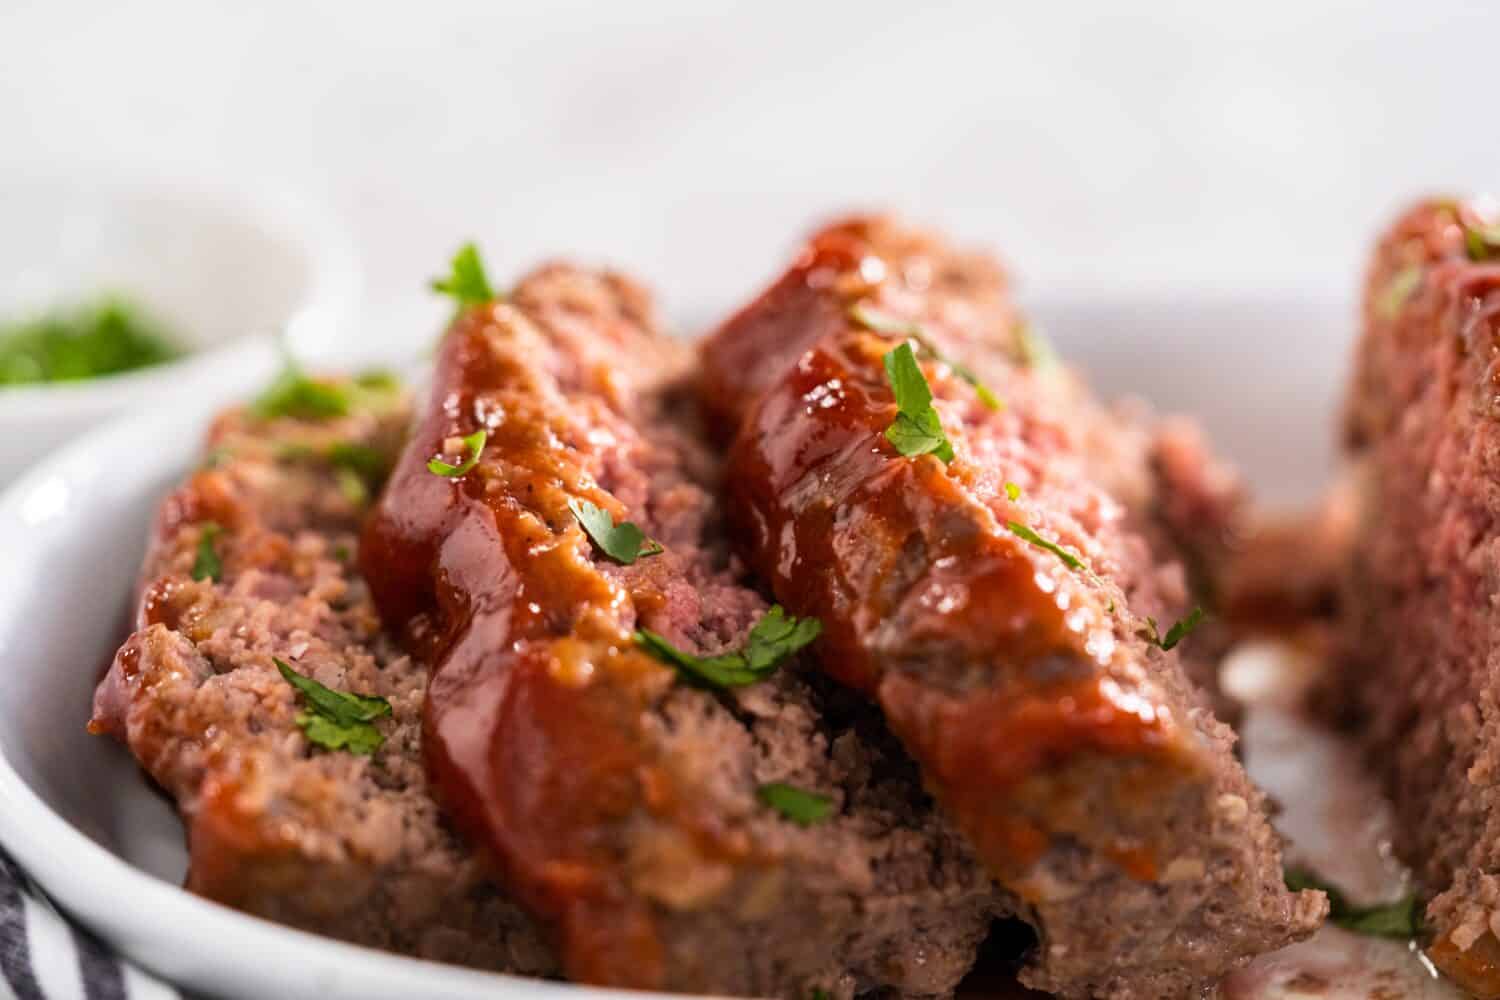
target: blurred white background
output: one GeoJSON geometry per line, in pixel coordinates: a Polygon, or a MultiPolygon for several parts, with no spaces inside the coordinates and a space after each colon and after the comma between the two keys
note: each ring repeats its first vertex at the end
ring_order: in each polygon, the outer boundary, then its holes
{"type": "Polygon", "coordinates": [[[1478,3],[1081,4],[566,3],[515,5],[468,0],[399,4],[290,0],[101,3],[7,0],[0,4],[0,166],[127,165],[297,190],[330,207],[354,235],[365,266],[371,336],[399,335],[423,282],[461,238],[479,237],[501,275],[549,252],[623,261],[662,289],[681,315],[710,315],[778,268],[794,238],[818,218],[848,206],[893,205],[1002,249],[1029,288],[1062,289],[1151,285],[1352,287],[1370,233],[1406,196],[1433,188],[1478,189],[1496,181],[1500,136],[1489,111],[1500,8],[1478,3]]]}

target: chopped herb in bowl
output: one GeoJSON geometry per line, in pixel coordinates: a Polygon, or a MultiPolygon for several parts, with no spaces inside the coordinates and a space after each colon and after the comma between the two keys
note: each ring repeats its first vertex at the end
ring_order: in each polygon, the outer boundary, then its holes
{"type": "Polygon", "coordinates": [[[128,301],[111,297],[91,304],[55,310],[35,318],[13,322],[0,321],[0,388],[19,385],[78,381],[130,371],[172,360],[184,353],[176,340],[159,322],[128,301]]]}

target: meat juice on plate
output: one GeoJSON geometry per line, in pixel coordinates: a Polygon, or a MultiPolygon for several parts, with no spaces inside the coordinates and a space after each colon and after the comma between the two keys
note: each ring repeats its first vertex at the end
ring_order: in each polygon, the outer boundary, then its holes
{"type": "MultiPolygon", "coordinates": [[[[1241,731],[1249,773],[1282,806],[1276,825],[1291,842],[1287,863],[1316,871],[1358,903],[1378,903],[1398,898],[1409,889],[1409,874],[1390,852],[1392,816],[1375,780],[1364,770],[1355,751],[1297,709],[1308,683],[1320,666],[1313,654],[1289,641],[1258,641],[1245,644],[1229,656],[1224,665],[1226,687],[1248,704],[1241,731]]],[[[1260,957],[1225,980],[1219,988],[1219,1000],[1456,1000],[1463,995],[1436,974],[1413,942],[1355,934],[1329,924],[1310,939],[1260,957]]]]}

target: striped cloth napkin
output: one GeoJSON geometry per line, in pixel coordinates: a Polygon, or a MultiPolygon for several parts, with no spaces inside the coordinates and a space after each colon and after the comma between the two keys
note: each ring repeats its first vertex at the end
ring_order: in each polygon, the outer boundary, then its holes
{"type": "Polygon", "coordinates": [[[178,991],[119,958],[90,933],[66,920],[10,857],[0,849],[0,1000],[184,1000],[178,991]]]}

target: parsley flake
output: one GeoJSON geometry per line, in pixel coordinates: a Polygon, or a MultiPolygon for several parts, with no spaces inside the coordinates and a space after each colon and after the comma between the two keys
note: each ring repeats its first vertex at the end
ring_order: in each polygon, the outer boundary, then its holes
{"type": "Polygon", "coordinates": [[[1151,616],[1146,618],[1147,627],[1138,631],[1137,635],[1164,651],[1170,651],[1192,632],[1204,620],[1205,614],[1201,606],[1195,606],[1188,614],[1169,628],[1164,637],[1159,634],[1157,622],[1151,616]]]}
{"type": "Polygon", "coordinates": [[[940,416],[933,406],[930,388],[909,342],[904,342],[884,355],[883,363],[898,406],[896,418],[885,432],[885,436],[901,455],[909,457],[932,453],[944,462],[951,462],[954,456],[953,449],[942,428],[940,416]]]}
{"type": "Polygon", "coordinates": [[[948,367],[953,373],[972,387],[984,407],[993,410],[1003,409],[1003,404],[997,395],[988,388],[974,371],[962,363],[942,353],[925,334],[921,326],[915,322],[903,320],[860,302],[850,307],[848,314],[852,320],[870,330],[883,335],[915,340],[926,356],[948,367]]]}
{"type": "Polygon", "coordinates": [[[572,497],[568,502],[569,509],[595,545],[608,556],[620,564],[631,565],[639,558],[657,555],[664,551],[660,544],[647,538],[638,526],[628,520],[616,525],[608,512],[587,500],[572,497]]]}
{"type": "Polygon", "coordinates": [[[281,675],[298,693],[309,710],[298,714],[296,721],[312,744],[328,750],[344,750],[361,755],[371,755],[383,744],[384,738],[373,723],[375,719],[392,714],[391,704],[383,697],[367,696],[333,690],[298,672],[279,659],[273,657],[273,661],[281,675]]]}
{"type": "Polygon", "coordinates": [[[207,579],[213,582],[218,582],[222,575],[222,563],[216,549],[215,542],[222,530],[220,525],[212,521],[206,521],[201,525],[194,562],[191,568],[191,578],[196,581],[207,579]]]}
{"type": "Polygon", "coordinates": [[[495,301],[498,297],[489,282],[477,246],[471,242],[463,245],[451,259],[449,276],[432,279],[430,286],[434,291],[450,296],[463,308],[495,301]]]}
{"type": "Polygon", "coordinates": [[[383,369],[371,369],[360,373],[354,379],[354,384],[361,389],[369,391],[383,393],[396,392],[403,386],[400,377],[393,372],[383,369]]]}
{"type": "Polygon", "coordinates": [[[1417,898],[1413,892],[1396,901],[1372,905],[1360,905],[1351,902],[1340,890],[1308,870],[1289,867],[1285,873],[1285,882],[1289,889],[1296,891],[1311,889],[1321,890],[1328,896],[1330,907],[1329,922],[1350,931],[1369,936],[1403,939],[1415,938],[1420,932],[1422,920],[1417,898]]]}
{"type": "Polygon", "coordinates": [[[757,798],[765,805],[775,810],[788,820],[805,827],[814,825],[827,819],[831,813],[833,804],[832,799],[826,796],[807,791],[785,783],[776,782],[762,785],[757,789],[757,798]]]}
{"type": "Polygon", "coordinates": [[[285,417],[313,420],[321,420],[347,415],[351,409],[351,401],[348,393],[339,386],[309,378],[296,363],[289,359],[280,374],[250,405],[251,414],[261,419],[285,417]]]}
{"type": "Polygon", "coordinates": [[[1010,531],[1032,545],[1052,553],[1070,569],[1076,572],[1080,571],[1088,572],[1088,567],[1079,557],[1059,544],[1044,537],[1028,526],[1015,521],[1009,521],[1007,525],[1010,531]]]}
{"type": "Polygon", "coordinates": [[[1423,281],[1423,268],[1419,265],[1411,265],[1404,268],[1393,277],[1380,292],[1375,303],[1377,313],[1383,319],[1390,320],[1395,318],[1423,281]]]}
{"type": "Polygon", "coordinates": [[[658,659],[674,667],[690,682],[709,687],[731,688],[750,685],[768,677],[781,662],[814,641],[821,632],[821,623],[815,618],[796,618],[786,615],[780,605],[773,605],[751,630],[743,650],[702,657],[679,650],[661,635],[646,629],[638,629],[634,635],[635,643],[658,659]]]}
{"type": "Polygon", "coordinates": [[[1040,371],[1044,371],[1056,368],[1059,364],[1056,353],[1049,340],[1033,327],[1029,321],[1023,320],[1017,324],[1014,333],[1017,359],[1022,365],[1040,371]]]}
{"type": "Polygon", "coordinates": [[[487,441],[487,431],[483,428],[461,438],[464,445],[467,456],[459,465],[451,465],[440,457],[432,458],[427,465],[429,471],[436,475],[451,478],[461,477],[473,469],[479,460],[487,441]]]}
{"type": "Polygon", "coordinates": [[[330,463],[336,467],[352,471],[369,483],[376,484],[383,480],[387,471],[387,459],[384,453],[369,445],[353,441],[335,442],[328,448],[327,457],[330,463]]]}
{"type": "MultiPolygon", "coordinates": [[[[1081,558],[1059,544],[1044,537],[1028,526],[1015,521],[1008,521],[1007,526],[1010,531],[1030,544],[1053,554],[1069,569],[1085,576],[1098,587],[1105,588],[1105,582],[1081,558]]],[[[1105,613],[1113,613],[1115,609],[1114,598],[1110,596],[1105,613]]]]}
{"type": "Polygon", "coordinates": [[[1480,262],[1490,259],[1496,250],[1500,250],[1500,224],[1489,224],[1471,225],[1465,222],[1464,231],[1466,252],[1470,260],[1480,262]]]}

